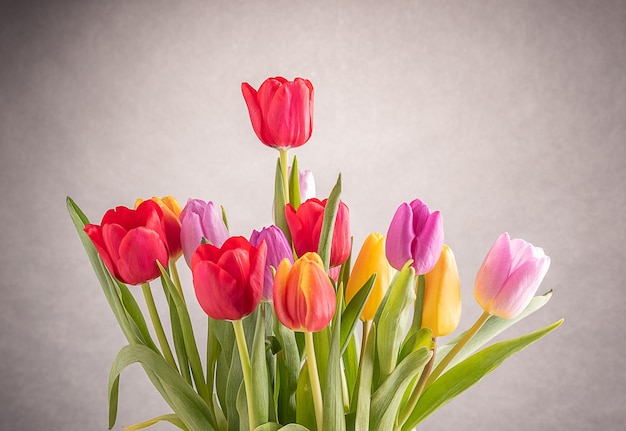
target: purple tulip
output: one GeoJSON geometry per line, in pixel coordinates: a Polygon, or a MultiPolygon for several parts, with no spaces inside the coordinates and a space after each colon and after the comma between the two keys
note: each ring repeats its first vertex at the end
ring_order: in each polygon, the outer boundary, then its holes
{"type": "Polygon", "coordinates": [[[477,274],[474,286],[474,297],[483,310],[498,317],[510,319],[520,314],[528,304],[534,295],[547,272],[550,264],[550,258],[546,256],[542,248],[533,245],[521,239],[511,239],[506,232],[500,235],[488,253],[477,274]]]}
{"type": "Polygon", "coordinates": [[[187,203],[183,209],[180,216],[181,222],[181,243],[183,250],[183,254],[189,267],[190,265],[192,256],[197,247],[201,244],[202,238],[206,238],[210,243],[217,247],[220,248],[229,236],[229,233],[223,220],[220,208],[216,206],[213,202],[207,202],[197,199],[188,199],[187,203]]]}
{"type": "Polygon", "coordinates": [[[392,220],[387,234],[386,249],[387,259],[394,268],[401,270],[408,260],[413,260],[411,265],[415,270],[417,274],[425,274],[432,270],[438,260],[442,249],[444,238],[442,218],[439,211],[431,212],[428,207],[417,198],[410,203],[404,203],[399,206],[392,220]]]}
{"type": "Polygon", "coordinates": [[[262,297],[263,300],[271,301],[273,289],[273,277],[271,267],[276,269],[281,261],[286,257],[292,265],[294,261],[292,251],[290,245],[281,229],[273,225],[262,229],[260,232],[254,230],[251,235],[250,242],[253,246],[258,247],[262,241],[265,241],[267,246],[267,253],[265,265],[264,282],[262,297]]]}

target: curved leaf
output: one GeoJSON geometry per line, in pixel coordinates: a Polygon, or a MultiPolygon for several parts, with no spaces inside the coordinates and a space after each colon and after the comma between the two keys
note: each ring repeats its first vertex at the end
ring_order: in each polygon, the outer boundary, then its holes
{"type": "Polygon", "coordinates": [[[154,425],[160,422],[168,422],[172,424],[185,431],[189,431],[182,421],[180,420],[176,414],[166,414],[132,425],[127,426],[123,426],[124,430],[132,431],[144,429],[154,425]]]}

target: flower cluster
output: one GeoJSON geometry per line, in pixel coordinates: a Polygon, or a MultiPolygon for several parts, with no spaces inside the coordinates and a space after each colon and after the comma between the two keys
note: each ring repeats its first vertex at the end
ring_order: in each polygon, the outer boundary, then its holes
{"type": "Polygon", "coordinates": [[[264,145],[278,150],[273,223],[245,236],[230,234],[223,209],[211,201],[188,199],[183,209],[173,197],[138,199],[133,209],[121,206],[106,212],[99,224],[92,224],[69,197],[68,208],[115,315],[129,343],[114,361],[109,388],[110,426],[114,425],[120,372],[130,363],[139,362],[173,412],[129,427],[138,430],[165,420],[185,430],[404,430],[413,429],[433,411],[473,384],[505,359],[555,329],[561,321],[527,335],[483,347],[491,338],[546,303],[550,295],[535,296],[551,262],[540,247],[502,233],[488,252],[475,278],[474,297],[484,312],[461,336],[439,347],[437,340],[456,331],[461,315],[461,284],[454,253],[444,241],[443,216],[418,199],[400,204],[384,233],[371,232],[358,250],[353,250],[348,205],[341,200],[341,176],[327,198],[317,198],[312,172],[299,170],[296,157],[289,164],[288,151],[306,144],[313,131],[313,86],[307,79],[268,78],[257,90],[245,82],[241,87],[254,132],[264,145]],[[208,317],[206,361],[201,361],[176,263],[182,255],[191,273],[196,301],[208,317]],[[166,334],[150,285],[160,277],[169,308],[171,335],[166,334]],[[129,286],[141,285],[152,325],[151,332],[129,286]]]}

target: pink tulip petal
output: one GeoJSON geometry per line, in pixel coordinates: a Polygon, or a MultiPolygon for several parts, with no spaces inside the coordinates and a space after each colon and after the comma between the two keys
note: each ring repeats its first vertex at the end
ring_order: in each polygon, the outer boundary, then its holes
{"type": "Polygon", "coordinates": [[[402,203],[398,208],[395,213],[387,233],[386,250],[387,257],[391,265],[398,270],[402,269],[406,262],[412,259],[412,255],[411,242],[415,235],[413,229],[412,222],[413,213],[411,207],[406,203],[402,203]]]}
{"type": "Polygon", "coordinates": [[[509,247],[510,241],[508,233],[503,233],[497,239],[487,254],[477,274],[474,285],[474,295],[476,300],[483,309],[488,310],[491,306],[491,301],[497,294],[509,276],[509,272],[511,268],[512,258],[509,247]]]}
{"type": "Polygon", "coordinates": [[[181,245],[183,250],[183,254],[188,266],[191,267],[192,260],[192,256],[200,243],[204,234],[201,223],[200,215],[193,212],[188,212],[182,217],[181,230],[181,245]]]}
{"type": "Polygon", "coordinates": [[[204,236],[212,243],[220,248],[229,236],[228,231],[222,218],[221,210],[212,202],[208,202],[204,210],[202,218],[202,225],[204,236]]]}

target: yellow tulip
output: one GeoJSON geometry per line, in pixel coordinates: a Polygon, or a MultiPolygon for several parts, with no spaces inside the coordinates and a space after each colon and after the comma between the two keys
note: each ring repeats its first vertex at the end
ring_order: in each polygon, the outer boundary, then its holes
{"type": "Polygon", "coordinates": [[[444,336],[453,332],[459,324],[461,313],[461,302],[460,283],[458,271],[454,255],[451,249],[446,245],[444,245],[438,261],[433,269],[429,272],[425,274],[425,287],[422,317],[422,327],[431,329],[434,337],[444,336]]]}
{"type": "Polygon", "coordinates": [[[385,251],[385,237],[379,233],[372,233],[366,238],[362,247],[357,257],[346,287],[345,293],[347,303],[351,300],[363,286],[372,275],[376,273],[376,279],[374,285],[360,317],[364,321],[368,321],[373,319],[380,304],[389,286],[393,273],[393,269],[386,258],[385,251]]]}

